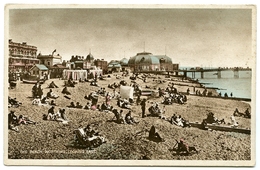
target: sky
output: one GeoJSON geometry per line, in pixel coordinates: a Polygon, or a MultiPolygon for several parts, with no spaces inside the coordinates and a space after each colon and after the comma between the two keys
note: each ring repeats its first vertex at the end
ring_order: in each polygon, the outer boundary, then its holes
{"type": "Polygon", "coordinates": [[[252,50],[252,13],[251,9],[211,9],[155,8],[144,8],[140,9],[134,8],[77,8],[63,8],[55,9],[41,8],[33,9],[9,9],[9,38],[16,42],[27,42],[27,44],[36,46],[39,52],[43,54],[51,54],[54,49],[63,57],[63,60],[69,60],[73,54],[86,57],[90,51],[94,58],[104,59],[108,61],[114,59],[119,60],[125,57],[128,59],[140,52],[147,51],[159,55],[166,55],[172,58],[173,63],[177,63],[181,66],[216,67],[251,67],[255,64],[253,59],[252,50]]]}

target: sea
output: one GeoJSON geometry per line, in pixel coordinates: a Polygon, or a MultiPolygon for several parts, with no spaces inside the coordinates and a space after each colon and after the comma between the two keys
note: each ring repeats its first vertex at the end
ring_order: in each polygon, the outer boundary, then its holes
{"type": "MultiPolygon", "coordinates": [[[[206,87],[210,87],[217,88],[217,92],[220,93],[221,91],[222,97],[226,92],[230,98],[231,92],[233,97],[244,98],[246,98],[251,99],[252,85],[252,71],[239,71],[239,77],[237,78],[234,77],[234,73],[231,69],[226,71],[221,71],[221,78],[218,78],[217,72],[204,72],[204,78],[201,78],[201,73],[196,71],[195,75],[195,79],[196,79],[206,87]]],[[[192,73],[188,71],[187,75],[188,77],[192,77],[192,73]]],[[[189,69],[189,67],[184,67],[180,69],[187,69],[185,68],[189,69]]]]}

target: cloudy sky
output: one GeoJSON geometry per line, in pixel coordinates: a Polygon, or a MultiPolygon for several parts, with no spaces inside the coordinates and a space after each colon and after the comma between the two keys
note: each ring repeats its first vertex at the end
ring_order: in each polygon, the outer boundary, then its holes
{"type": "Polygon", "coordinates": [[[131,8],[125,9],[85,9],[66,9],[10,9],[9,14],[9,38],[16,42],[27,42],[27,44],[37,46],[39,52],[43,54],[50,54],[55,48],[64,60],[69,60],[72,55],[86,56],[90,50],[95,58],[110,60],[115,59],[129,58],[139,52],[145,51],[161,55],[165,54],[172,58],[174,63],[178,63],[182,66],[201,66],[205,67],[226,66],[233,66],[252,67],[253,63],[252,56],[252,13],[251,9],[164,9],[135,9],[131,8]]]}

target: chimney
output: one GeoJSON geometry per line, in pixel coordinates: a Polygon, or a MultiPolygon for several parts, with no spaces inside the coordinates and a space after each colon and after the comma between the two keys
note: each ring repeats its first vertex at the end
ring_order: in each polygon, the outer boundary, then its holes
{"type": "Polygon", "coordinates": [[[24,45],[28,44],[26,42],[22,42],[23,46],[24,45]]]}
{"type": "Polygon", "coordinates": [[[13,42],[12,41],[12,39],[9,39],[9,43],[13,42]]]}

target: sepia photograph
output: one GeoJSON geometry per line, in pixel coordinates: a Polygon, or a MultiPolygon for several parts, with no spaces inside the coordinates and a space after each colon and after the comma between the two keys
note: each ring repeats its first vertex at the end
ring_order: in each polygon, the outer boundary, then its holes
{"type": "Polygon", "coordinates": [[[23,5],[7,4],[5,10],[4,96],[4,165],[37,165],[132,166],[254,166],[256,161],[256,138],[256,6],[252,5],[150,5],[23,5]]]}

